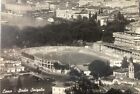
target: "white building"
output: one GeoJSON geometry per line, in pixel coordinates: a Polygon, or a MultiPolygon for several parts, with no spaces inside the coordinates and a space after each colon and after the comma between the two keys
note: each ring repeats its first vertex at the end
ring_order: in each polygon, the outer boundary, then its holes
{"type": "Polygon", "coordinates": [[[128,57],[132,56],[133,57],[135,61],[139,61],[140,60],[139,55],[140,57],[140,51],[139,53],[140,47],[140,27],[136,27],[136,30],[135,28],[133,32],[133,30],[131,31],[125,32],[123,33],[117,32],[112,35],[116,38],[115,39],[114,46],[115,44],[117,48],[118,46],[122,51],[123,54],[128,57]]]}
{"type": "Polygon", "coordinates": [[[134,80],[127,78],[124,79],[116,78],[111,79],[109,78],[110,79],[104,78],[101,80],[102,84],[107,85],[111,85],[116,84],[120,85],[123,84],[127,84],[132,86],[136,86],[139,85],[140,80],[139,82],[139,80],[134,80]]]}
{"type": "Polygon", "coordinates": [[[7,68],[6,72],[8,73],[12,73],[23,72],[25,69],[25,67],[21,66],[19,67],[13,67],[7,68]]]}
{"type": "Polygon", "coordinates": [[[49,3],[41,2],[42,3],[37,2],[37,3],[30,4],[26,3],[24,4],[20,3],[22,4],[13,3],[9,3],[5,4],[5,10],[9,12],[9,13],[18,14],[25,14],[32,11],[38,10],[49,9],[50,7],[49,3]]]}
{"type": "Polygon", "coordinates": [[[74,12],[75,11],[69,10],[63,10],[57,9],[56,12],[56,17],[67,19],[71,19],[74,12]]]}
{"type": "Polygon", "coordinates": [[[128,70],[129,74],[128,77],[131,79],[135,79],[135,71],[133,62],[130,62],[129,67],[128,66],[129,72],[128,70]]]}
{"type": "Polygon", "coordinates": [[[57,82],[55,86],[52,86],[52,94],[66,94],[66,92],[64,92],[72,87],[73,86],[69,85],[65,85],[65,84],[61,82],[57,82]]]}
{"type": "Polygon", "coordinates": [[[140,60],[140,27],[138,25],[140,25],[140,22],[137,23],[139,24],[131,27],[135,28],[133,29],[128,30],[130,31],[121,32],[117,32],[113,33],[113,35],[115,39],[114,43],[110,43],[98,42],[93,44],[93,49],[97,49],[95,50],[110,57],[111,58],[115,58],[119,60],[122,60],[124,56],[125,57],[133,57],[134,61],[135,62],[139,62],[140,60]]]}
{"type": "Polygon", "coordinates": [[[28,12],[28,11],[32,11],[36,9],[34,8],[35,6],[28,5],[24,5],[14,4],[5,4],[5,8],[8,12],[13,13],[20,14],[24,14],[28,12]]]}
{"type": "Polygon", "coordinates": [[[136,2],[137,4],[137,0],[103,0],[105,1],[104,4],[104,5],[115,8],[116,7],[121,7],[121,8],[130,6],[137,5],[136,2]]]}
{"type": "Polygon", "coordinates": [[[114,84],[113,81],[115,78],[114,76],[108,76],[110,77],[101,78],[101,80],[102,84],[106,85],[110,85],[114,84]]]}
{"type": "Polygon", "coordinates": [[[121,78],[122,79],[128,77],[128,69],[120,69],[113,71],[113,76],[116,78],[121,78]]]}
{"type": "Polygon", "coordinates": [[[106,77],[102,79],[102,83],[106,85],[117,84],[128,84],[134,86],[135,86],[139,85],[140,80],[135,79],[135,73],[134,69],[135,71],[134,66],[132,59],[129,59],[129,64],[128,68],[121,68],[114,71],[113,70],[113,75],[112,75],[108,77],[106,77]]]}
{"type": "Polygon", "coordinates": [[[24,72],[25,68],[26,67],[22,66],[20,61],[4,60],[1,61],[0,59],[1,63],[0,64],[0,72],[3,73],[13,73],[24,72]]]}
{"type": "Polygon", "coordinates": [[[49,8],[50,10],[54,10],[58,9],[59,5],[59,3],[57,2],[49,2],[49,8]]]}
{"type": "Polygon", "coordinates": [[[87,12],[88,13],[77,12],[79,13],[74,13],[72,17],[75,19],[77,19],[79,15],[83,18],[84,17],[89,18],[89,13],[87,12]]]}
{"type": "Polygon", "coordinates": [[[35,7],[35,11],[36,10],[49,9],[50,6],[49,3],[41,2],[42,3],[38,3],[40,2],[36,3],[34,9],[35,7]]]}
{"type": "Polygon", "coordinates": [[[101,15],[97,16],[97,21],[100,21],[100,25],[103,26],[103,25],[107,25],[108,16],[104,16],[101,15]]]}
{"type": "Polygon", "coordinates": [[[139,27],[134,31],[125,32],[123,33],[124,32],[119,32],[113,33],[114,38],[115,36],[115,40],[114,44],[121,46],[126,46],[130,48],[131,49],[140,50],[140,27],[139,27]]]}
{"type": "Polygon", "coordinates": [[[4,59],[0,57],[0,73],[3,73],[5,69],[4,68],[4,59]]]}
{"type": "Polygon", "coordinates": [[[63,9],[57,9],[56,12],[56,17],[67,19],[71,19],[76,12],[78,12],[78,10],[65,9],[61,10],[63,9]]]}
{"type": "Polygon", "coordinates": [[[22,66],[20,61],[6,61],[5,60],[4,67],[5,72],[9,73],[13,73],[24,72],[25,71],[25,67],[23,66],[22,66]]]}
{"type": "Polygon", "coordinates": [[[78,4],[79,2],[79,6],[88,5],[86,4],[97,6],[101,5],[101,2],[103,2],[103,0],[79,0],[78,4]]]}
{"type": "Polygon", "coordinates": [[[107,6],[115,8],[116,7],[121,7],[121,8],[130,6],[137,5],[137,0],[79,0],[79,6],[87,5],[88,4],[96,6],[101,6],[99,5],[103,6],[107,6]]]}
{"type": "Polygon", "coordinates": [[[63,9],[57,9],[56,12],[56,17],[60,18],[69,19],[67,20],[72,19],[77,19],[80,15],[82,18],[85,17],[89,18],[89,12],[85,10],[86,11],[76,10],[71,9],[67,9],[61,10],[63,9]]]}
{"type": "Polygon", "coordinates": [[[117,59],[110,59],[109,63],[110,61],[110,67],[121,67],[122,65],[122,64],[121,60],[120,60],[116,58],[117,59]]]}

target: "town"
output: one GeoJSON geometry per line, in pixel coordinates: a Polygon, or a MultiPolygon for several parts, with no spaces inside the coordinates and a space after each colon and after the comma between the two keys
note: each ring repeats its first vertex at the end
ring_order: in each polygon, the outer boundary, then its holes
{"type": "Polygon", "coordinates": [[[0,91],[1,94],[140,94],[140,25],[140,0],[2,0],[1,5],[1,28],[2,26],[1,35],[1,43],[0,72],[0,82],[1,86],[0,91]]]}

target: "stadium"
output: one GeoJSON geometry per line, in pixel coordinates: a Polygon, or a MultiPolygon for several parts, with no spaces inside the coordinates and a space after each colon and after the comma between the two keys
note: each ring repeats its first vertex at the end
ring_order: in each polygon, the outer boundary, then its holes
{"type": "Polygon", "coordinates": [[[51,46],[45,47],[46,46],[42,47],[36,47],[23,49],[23,53],[24,52],[34,56],[47,60],[57,60],[61,62],[61,63],[75,65],[84,64],[88,64],[95,60],[101,60],[106,61],[108,60],[99,57],[97,53],[94,53],[94,51],[92,52],[93,51],[89,48],[81,47],[61,46],[51,46]]]}

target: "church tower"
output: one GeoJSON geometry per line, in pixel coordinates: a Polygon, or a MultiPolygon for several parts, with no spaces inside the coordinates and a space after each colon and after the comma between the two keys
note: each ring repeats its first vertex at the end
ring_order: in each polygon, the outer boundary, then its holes
{"type": "Polygon", "coordinates": [[[139,5],[138,6],[139,12],[138,10],[139,16],[140,18],[140,0],[138,0],[139,5]]]}
{"type": "Polygon", "coordinates": [[[140,18],[140,0],[136,1],[138,2],[138,12],[140,18]]]}
{"type": "Polygon", "coordinates": [[[135,79],[134,72],[135,74],[134,70],[134,66],[132,56],[129,60],[129,64],[128,68],[129,72],[128,75],[130,79],[135,79]]]}
{"type": "Polygon", "coordinates": [[[139,18],[140,16],[140,0],[135,0],[136,2],[138,13],[139,18]]]}

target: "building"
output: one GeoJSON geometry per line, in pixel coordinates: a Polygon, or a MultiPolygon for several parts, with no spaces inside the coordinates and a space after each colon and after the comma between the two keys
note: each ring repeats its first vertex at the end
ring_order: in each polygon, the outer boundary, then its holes
{"type": "Polygon", "coordinates": [[[135,5],[137,5],[137,0],[105,0],[104,5],[112,7],[115,7],[113,8],[118,7],[123,8],[135,5]]]}
{"type": "Polygon", "coordinates": [[[21,62],[19,61],[5,61],[4,66],[5,72],[8,73],[13,73],[24,72],[25,71],[25,67],[21,65],[21,62]]]}
{"type": "Polygon", "coordinates": [[[52,86],[52,94],[66,94],[66,90],[70,89],[70,88],[73,86],[68,83],[56,82],[56,85],[54,86],[52,86]]]}
{"type": "Polygon", "coordinates": [[[129,60],[129,65],[128,70],[129,68],[128,74],[129,72],[128,77],[131,79],[135,79],[135,70],[134,65],[132,60],[129,60]]]}
{"type": "Polygon", "coordinates": [[[110,76],[102,78],[99,80],[101,81],[103,85],[113,85],[114,84],[113,80],[116,78],[113,76],[110,76]]]}
{"type": "Polygon", "coordinates": [[[119,78],[122,79],[128,76],[128,69],[127,68],[125,69],[120,69],[113,71],[113,75],[115,78],[119,78]]]}
{"type": "Polygon", "coordinates": [[[122,48],[122,53],[123,51],[125,56],[126,55],[128,57],[132,56],[135,60],[139,60],[140,58],[139,59],[140,54],[139,49],[140,51],[140,32],[139,34],[140,30],[140,27],[138,27],[134,30],[136,31],[128,31],[123,33],[117,32],[112,35],[116,38],[115,39],[114,46],[115,44],[118,48],[119,46],[121,50],[122,48]],[[124,51],[125,50],[127,51],[124,51]]]}
{"type": "Polygon", "coordinates": [[[32,2],[34,1],[29,1],[25,0],[24,2],[24,0],[20,1],[22,0],[18,0],[14,3],[10,2],[4,4],[5,12],[11,13],[14,14],[26,14],[33,11],[36,11],[41,10],[39,11],[43,10],[52,9],[53,11],[54,7],[54,3],[53,5],[52,2],[48,2],[42,1],[38,2],[40,1],[37,2],[37,1],[32,2]]]}
{"type": "Polygon", "coordinates": [[[85,18],[83,17],[89,18],[89,12],[86,10],[82,10],[82,11],[74,13],[72,16],[73,19],[78,19],[79,16],[81,16],[81,18],[85,18]]]}
{"type": "Polygon", "coordinates": [[[114,44],[116,45],[123,46],[121,47],[125,46],[129,47],[130,51],[131,49],[140,50],[140,40],[139,42],[140,38],[140,27],[139,27],[134,31],[129,31],[122,33],[124,32],[119,32],[113,33],[114,38],[115,36],[115,40],[114,44]]]}
{"type": "Polygon", "coordinates": [[[108,61],[109,62],[111,67],[121,67],[122,63],[121,65],[122,58],[123,60],[123,55],[119,55],[120,52],[118,51],[117,53],[117,47],[115,50],[115,46],[112,45],[112,43],[106,43],[99,41],[95,43],[93,43],[92,47],[94,51],[95,51],[99,54],[101,54],[99,56],[104,59],[108,61]]]}
{"type": "Polygon", "coordinates": [[[4,59],[0,57],[0,73],[3,73],[5,71],[4,66],[5,66],[4,63],[4,59]]]}
{"type": "Polygon", "coordinates": [[[21,5],[17,4],[5,4],[5,11],[15,14],[27,14],[29,12],[38,10],[42,10],[49,9],[49,4],[47,3],[37,3],[33,5],[27,4],[19,4],[21,5]]]}
{"type": "Polygon", "coordinates": [[[40,58],[37,57],[24,52],[22,52],[23,57],[22,60],[23,62],[28,63],[33,63],[34,66],[38,66],[38,67],[47,71],[50,71],[55,68],[53,66],[55,62],[59,62],[60,61],[52,60],[47,60],[40,58]]]}
{"type": "MultiPolygon", "coordinates": [[[[122,60],[117,58],[113,58],[115,59],[111,58],[109,61],[110,63],[110,67],[121,67],[122,65],[122,60]]],[[[108,60],[108,57],[107,58],[108,60]]]]}
{"type": "Polygon", "coordinates": [[[56,60],[49,60],[37,57],[38,56],[31,55],[25,52],[22,52],[22,57],[23,55],[22,60],[22,62],[25,62],[23,63],[34,68],[39,68],[39,70],[43,71],[41,72],[53,73],[57,74],[66,75],[68,72],[69,74],[70,69],[69,71],[69,68],[64,69],[60,68],[61,69],[56,69],[54,65],[56,63],[60,65],[63,65],[60,61],[56,60]]]}
{"type": "Polygon", "coordinates": [[[61,18],[67,19],[71,19],[73,15],[76,11],[74,10],[65,9],[61,10],[62,9],[57,9],[56,12],[56,17],[61,18]]]}
{"type": "Polygon", "coordinates": [[[140,84],[140,80],[135,80],[127,78],[123,79],[119,78],[114,78],[111,76],[104,78],[101,79],[102,84],[109,86],[107,85],[112,85],[117,84],[118,85],[122,85],[122,84],[131,86],[136,87],[140,85],[139,82],[140,84]]]}
{"type": "Polygon", "coordinates": [[[98,6],[102,4],[101,2],[103,2],[103,0],[79,0],[78,4],[80,5],[78,6],[89,5],[98,6]]]}
{"type": "Polygon", "coordinates": [[[103,16],[104,15],[98,15],[97,17],[97,21],[100,21],[100,26],[102,26],[107,25],[108,17],[107,15],[103,16]]]}
{"type": "Polygon", "coordinates": [[[135,68],[133,63],[133,59],[131,57],[129,60],[129,64],[128,68],[121,68],[113,71],[113,75],[112,75],[108,77],[102,78],[101,80],[103,84],[107,85],[120,84],[118,85],[123,84],[127,84],[135,87],[136,85],[136,88],[139,84],[140,80],[136,79],[135,78],[135,68]]]}
{"type": "Polygon", "coordinates": [[[5,71],[4,67],[4,63],[1,62],[0,65],[0,73],[3,73],[5,71]]]}
{"type": "Polygon", "coordinates": [[[5,4],[5,8],[6,12],[16,14],[24,14],[28,12],[29,11],[33,11],[34,10],[34,6],[29,5],[25,5],[13,4],[5,4]]]}
{"type": "Polygon", "coordinates": [[[13,73],[24,72],[24,69],[26,69],[22,66],[18,67],[11,67],[7,68],[6,72],[9,73],[13,73]]]}
{"type": "Polygon", "coordinates": [[[130,58],[128,62],[129,62],[129,64],[128,68],[121,68],[113,71],[113,75],[115,78],[124,79],[126,78],[135,79],[135,70],[132,58],[130,58]]]}
{"type": "Polygon", "coordinates": [[[79,6],[88,5],[89,4],[95,6],[104,6],[115,7],[113,8],[118,7],[122,7],[120,8],[131,6],[136,5],[138,1],[136,0],[79,0],[79,6]]]}
{"type": "Polygon", "coordinates": [[[25,71],[25,67],[21,65],[21,62],[19,61],[5,60],[3,59],[0,64],[0,73],[15,73],[24,72],[25,71]]]}
{"type": "Polygon", "coordinates": [[[59,5],[59,2],[49,2],[49,8],[50,10],[54,10],[58,9],[59,5]]]}
{"type": "Polygon", "coordinates": [[[56,12],[56,17],[70,20],[71,19],[77,19],[80,15],[82,19],[84,17],[89,18],[89,11],[85,10],[75,9],[57,9],[56,12]]]}
{"type": "Polygon", "coordinates": [[[87,76],[90,76],[91,71],[88,69],[88,65],[77,65],[77,68],[87,76]]]}
{"type": "Polygon", "coordinates": [[[98,51],[103,54],[113,58],[117,58],[118,60],[122,60],[124,56],[125,57],[133,57],[134,61],[135,62],[139,62],[140,60],[140,28],[139,26],[140,22],[136,22],[138,23],[132,23],[136,25],[131,25],[133,26],[129,28],[132,28],[127,31],[123,32],[117,32],[113,33],[113,36],[115,39],[114,43],[110,43],[98,42],[93,44],[93,49],[97,49],[95,50],[98,51]]]}

